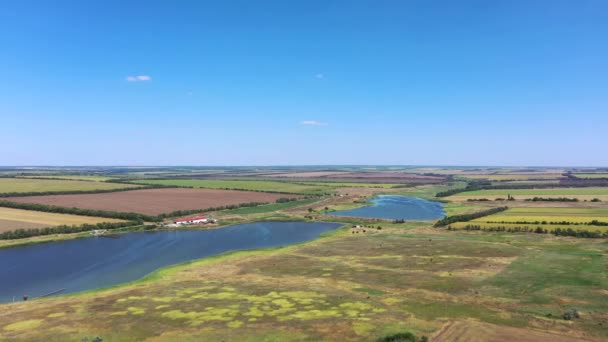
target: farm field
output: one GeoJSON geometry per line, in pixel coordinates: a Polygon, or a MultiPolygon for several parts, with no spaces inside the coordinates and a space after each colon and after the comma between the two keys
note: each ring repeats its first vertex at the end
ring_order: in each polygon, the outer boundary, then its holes
{"type": "MultiPolygon", "coordinates": [[[[493,336],[506,341],[509,336],[522,336],[522,341],[554,342],[569,339],[580,341],[605,341],[608,337],[605,326],[608,322],[608,277],[606,273],[608,245],[597,240],[578,240],[531,234],[474,234],[454,232],[444,234],[407,225],[386,225],[384,230],[352,235],[350,229],[343,229],[314,242],[284,248],[235,253],[161,270],[136,283],[82,294],[6,305],[0,313],[0,339],[36,339],[50,335],[61,341],[80,341],[85,336],[101,336],[105,340],[149,340],[162,341],[183,340],[308,341],[313,340],[334,341],[357,340],[372,341],[384,336],[409,331],[419,336],[437,336],[438,341],[452,341],[454,336],[493,336]],[[581,319],[566,321],[561,318],[562,313],[574,306],[581,312],[581,319]],[[105,319],[92,321],[91,312],[105,319]]],[[[470,341],[462,337],[458,341],[470,341]]]]}
{"type": "Polygon", "coordinates": [[[9,208],[0,207],[0,232],[11,231],[11,230],[20,229],[42,228],[63,225],[70,225],[93,224],[104,222],[120,222],[121,220],[106,218],[101,218],[85,216],[64,214],[42,212],[9,208]]]}
{"type": "Polygon", "coordinates": [[[264,191],[299,194],[318,194],[333,190],[330,186],[324,185],[305,185],[293,183],[273,181],[253,180],[202,180],[180,179],[167,179],[165,180],[140,180],[135,182],[141,184],[150,184],[178,186],[213,189],[229,189],[255,191],[264,191]]]}
{"type": "Polygon", "coordinates": [[[29,179],[36,178],[58,179],[71,180],[90,181],[103,182],[114,179],[118,179],[115,177],[102,176],[84,175],[36,175],[34,176],[18,176],[18,178],[31,178],[29,179]]]}
{"type": "Polygon", "coordinates": [[[498,197],[505,198],[509,195],[513,196],[516,200],[526,199],[536,197],[554,198],[559,197],[577,198],[582,201],[597,198],[603,201],[608,199],[608,187],[581,187],[579,188],[556,188],[534,189],[496,189],[469,191],[447,197],[446,199],[456,201],[466,201],[467,199],[486,198],[493,200],[498,197]]]}
{"type": "Polygon", "coordinates": [[[608,173],[573,173],[574,176],[578,178],[596,179],[599,178],[608,178],[608,173]]]}
{"type": "Polygon", "coordinates": [[[290,195],[245,191],[206,189],[172,188],[166,189],[145,189],[107,193],[89,194],[53,195],[39,196],[15,197],[4,198],[5,200],[24,203],[34,203],[67,207],[122,212],[131,212],[150,215],[155,215],[173,212],[179,210],[191,210],[253,202],[263,202],[274,203],[277,199],[287,197],[295,197],[290,195]]]}
{"type": "Polygon", "coordinates": [[[133,184],[122,184],[112,183],[79,181],[75,180],[36,179],[16,178],[0,178],[0,194],[5,193],[24,193],[47,192],[78,191],[111,190],[142,187],[141,185],[133,184]]]}
{"type": "Polygon", "coordinates": [[[517,181],[534,180],[556,180],[563,177],[561,173],[556,174],[544,173],[528,173],[524,174],[520,173],[509,173],[507,174],[471,174],[463,175],[462,178],[477,179],[486,179],[492,181],[504,181],[513,180],[517,181]]]}
{"type": "Polygon", "coordinates": [[[562,208],[540,207],[519,207],[517,208],[511,208],[506,211],[472,220],[467,222],[458,222],[449,225],[453,228],[460,229],[464,228],[468,225],[475,225],[486,228],[506,227],[504,228],[526,227],[532,229],[539,227],[546,229],[551,232],[557,228],[578,230],[597,231],[603,232],[608,230],[608,226],[587,225],[593,220],[608,224],[608,209],[602,208],[562,208]],[[566,221],[568,224],[561,223],[566,221]]]}

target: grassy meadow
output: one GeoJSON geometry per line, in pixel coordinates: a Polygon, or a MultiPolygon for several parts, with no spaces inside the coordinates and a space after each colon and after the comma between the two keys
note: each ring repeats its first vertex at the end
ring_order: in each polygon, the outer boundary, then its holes
{"type": "Polygon", "coordinates": [[[118,179],[115,177],[102,176],[86,175],[37,175],[35,176],[18,176],[18,178],[38,178],[57,179],[72,180],[89,181],[104,182],[109,180],[118,179]]]}
{"type": "Polygon", "coordinates": [[[384,230],[352,235],[351,229],[342,229],[314,242],[284,248],[235,253],[160,270],[138,282],[113,288],[29,302],[6,305],[0,313],[0,339],[36,340],[44,336],[46,341],[81,341],[84,336],[100,336],[109,341],[152,339],[156,341],[234,340],[249,341],[371,340],[394,333],[410,331],[420,336],[430,336],[450,321],[473,321],[580,336],[597,341],[608,338],[608,331],[602,326],[608,321],[608,276],[606,272],[608,245],[603,241],[567,239],[523,234],[470,234],[462,233],[438,234],[431,229],[427,232],[407,225],[388,225],[384,230]],[[564,322],[560,315],[574,305],[582,314],[582,319],[564,322]],[[91,314],[105,319],[91,320],[91,314]]]}
{"type": "Polygon", "coordinates": [[[60,180],[52,179],[10,178],[0,178],[0,194],[5,193],[24,193],[77,191],[110,190],[141,187],[141,185],[133,184],[125,184],[109,183],[94,181],[60,180]]]}

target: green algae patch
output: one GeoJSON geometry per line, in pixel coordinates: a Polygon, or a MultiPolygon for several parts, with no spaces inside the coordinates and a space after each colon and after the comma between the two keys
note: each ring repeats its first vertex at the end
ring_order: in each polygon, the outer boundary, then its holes
{"type": "Polygon", "coordinates": [[[368,336],[370,332],[374,330],[376,326],[370,323],[362,322],[355,322],[352,324],[353,330],[357,335],[362,336],[368,336]]]}
{"type": "Polygon", "coordinates": [[[64,312],[55,312],[57,313],[52,313],[46,316],[49,318],[53,318],[62,317],[66,315],[66,313],[64,312]]]}
{"type": "Polygon", "coordinates": [[[238,320],[234,321],[227,323],[227,326],[231,328],[239,328],[242,324],[243,326],[243,322],[238,320]]]}
{"type": "Polygon", "coordinates": [[[33,329],[37,328],[42,324],[43,320],[37,319],[31,319],[13,323],[5,326],[3,329],[7,331],[20,331],[29,329],[33,329]]]}

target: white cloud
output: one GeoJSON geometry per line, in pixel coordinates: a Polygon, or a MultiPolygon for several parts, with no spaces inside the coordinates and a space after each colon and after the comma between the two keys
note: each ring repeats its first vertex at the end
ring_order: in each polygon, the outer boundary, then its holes
{"type": "Polygon", "coordinates": [[[322,79],[324,78],[324,74],[320,73],[318,73],[314,76],[318,79],[322,79]]]}
{"type": "Polygon", "coordinates": [[[300,125],[317,126],[325,126],[329,125],[327,123],[313,120],[308,120],[306,121],[302,121],[301,120],[300,125]]]}
{"type": "Polygon", "coordinates": [[[126,77],[126,80],[130,82],[134,82],[149,81],[151,80],[151,76],[147,75],[139,75],[135,76],[130,76],[126,77]]]}

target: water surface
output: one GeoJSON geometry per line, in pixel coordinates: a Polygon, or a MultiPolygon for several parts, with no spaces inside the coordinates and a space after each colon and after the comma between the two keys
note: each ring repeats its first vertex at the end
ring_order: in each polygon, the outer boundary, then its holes
{"type": "Polygon", "coordinates": [[[135,280],[161,267],[219,254],[230,251],[243,250],[286,245],[311,240],[323,233],[340,227],[340,223],[272,222],[258,222],[208,230],[185,230],[129,233],[123,234],[117,239],[98,237],[38,244],[19,247],[0,249],[0,302],[8,302],[13,300],[13,296],[20,301],[25,293],[32,298],[65,288],[62,293],[74,292],[105,287],[135,280]]]}
{"type": "Polygon", "coordinates": [[[389,219],[422,220],[431,220],[445,217],[442,203],[415,197],[386,195],[382,195],[369,200],[370,205],[354,209],[330,212],[329,215],[355,217],[389,219]]]}

